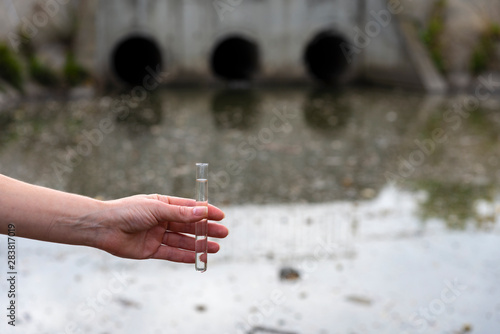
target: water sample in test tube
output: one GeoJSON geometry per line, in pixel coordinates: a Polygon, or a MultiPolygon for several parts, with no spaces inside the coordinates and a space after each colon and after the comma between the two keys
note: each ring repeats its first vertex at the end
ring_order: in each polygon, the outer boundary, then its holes
{"type": "MultiPolygon", "coordinates": [[[[207,218],[205,218],[195,223],[195,251],[196,255],[195,264],[195,269],[198,271],[203,272],[207,270],[207,262],[208,260],[207,255],[208,225],[207,218]]],[[[208,163],[196,163],[196,206],[204,206],[208,207],[208,163]]]]}

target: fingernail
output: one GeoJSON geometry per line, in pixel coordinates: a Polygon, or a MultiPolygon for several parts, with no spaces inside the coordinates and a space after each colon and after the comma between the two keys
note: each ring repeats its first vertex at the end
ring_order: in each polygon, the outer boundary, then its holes
{"type": "Polygon", "coordinates": [[[208,208],[205,206],[201,206],[193,208],[193,214],[196,216],[207,216],[208,214],[208,208]]]}

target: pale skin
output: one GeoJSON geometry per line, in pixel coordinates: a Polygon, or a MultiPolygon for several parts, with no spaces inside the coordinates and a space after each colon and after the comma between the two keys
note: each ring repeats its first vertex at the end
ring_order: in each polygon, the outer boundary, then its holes
{"type": "MultiPolygon", "coordinates": [[[[159,259],[184,263],[195,263],[194,242],[194,223],[203,218],[209,218],[208,236],[222,239],[228,235],[228,230],[225,226],[215,222],[224,219],[224,213],[215,206],[203,207],[195,207],[195,201],[190,199],[159,195],[138,195],[110,201],[104,201],[33,185],[16,180],[0,174],[0,234],[8,234],[8,224],[14,224],[16,236],[52,242],[93,247],[123,258],[138,259],[159,259]]],[[[215,253],[220,249],[216,242],[208,241],[208,253],[215,253]]]]}

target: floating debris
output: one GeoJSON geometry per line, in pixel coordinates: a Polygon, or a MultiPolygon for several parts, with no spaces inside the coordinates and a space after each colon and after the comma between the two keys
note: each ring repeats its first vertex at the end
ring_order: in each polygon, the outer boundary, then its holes
{"type": "Polygon", "coordinates": [[[361,196],[365,199],[371,199],[375,197],[376,195],[376,191],[374,189],[370,188],[366,188],[361,191],[361,196]]]}
{"type": "Polygon", "coordinates": [[[468,333],[472,331],[472,326],[469,324],[465,324],[463,325],[461,330],[456,333],[458,334],[464,334],[468,333]]]}
{"type": "Polygon", "coordinates": [[[119,303],[121,305],[128,308],[133,308],[131,307],[138,309],[140,308],[140,304],[138,302],[128,299],[122,298],[118,298],[117,300],[119,303]]]}
{"type": "Polygon", "coordinates": [[[251,329],[248,333],[249,334],[267,334],[265,333],[272,334],[299,334],[296,332],[284,331],[282,330],[265,327],[259,326],[251,329]]]}
{"type": "Polygon", "coordinates": [[[204,305],[199,304],[201,305],[196,305],[195,309],[196,311],[202,313],[200,312],[205,312],[207,309],[208,308],[204,305]]]}
{"type": "Polygon", "coordinates": [[[280,279],[283,280],[296,280],[300,278],[300,276],[299,272],[295,269],[289,267],[285,267],[280,270],[280,279]]]}
{"type": "Polygon", "coordinates": [[[346,297],[346,300],[351,302],[364,305],[369,306],[372,304],[372,300],[366,297],[357,295],[350,295],[346,297]]]}

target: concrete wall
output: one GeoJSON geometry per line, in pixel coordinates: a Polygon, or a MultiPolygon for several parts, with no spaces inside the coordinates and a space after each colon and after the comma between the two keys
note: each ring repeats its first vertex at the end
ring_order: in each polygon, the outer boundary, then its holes
{"type": "MultiPolygon", "coordinates": [[[[146,38],[156,45],[162,59],[163,70],[169,72],[165,82],[178,83],[186,82],[206,84],[221,81],[213,72],[211,58],[219,43],[232,36],[240,36],[255,44],[259,52],[258,67],[252,79],[258,82],[310,82],[314,80],[304,61],[307,46],[322,32],[329,31],[343,39],[349,48],[347,57],[336,58],[334,66],[346,66],[336,80],[341,82],[357,79],[400,85],[420,85],[419,76],[408,54],[407,47],[398,22],[404,20],[425,21],[432,0],[417,2],[409,0],[393,1],[379,0],[127,0],[28,0],[23,1],[1,0],[0,5],[0,38],[7,39],[8,33],[33,23],[38,31],[32,40],[43,49],[50,40],[50,31],[60,29],[67,22],[70,11],[77,11],[80,27],[77,40],[77,54],[80,61],[94,72],[96,78],[103,82],[122,82],[114,67],[112,55],[120,43],[135,36],[146,38]],[[57,8],[45,25],[36,25],[35,13],[42,8],[57,8]]],[[[132,57],[129,62],[132,69],[138,63],[132,57]]],[[[339,47],[337,52],[344,52],[339,47]]]]}
{"type": "Polygon", "coordinates": [[[25,0],[21,1],[9,0],[0,0],[0,39],[5,40],[12,47],[16,50],[16,41],[21,33],[30,38],[31,42],[37,47],[41,48],[45,45],[54,41],[54,36],[63,31],[67,31],[73,20],[72,14],[76,12],[80,4],[80,0],[25,0]]]}
{"type": "MultiPolygon", "coordinates": [[[[368,22],[375,21],[370,15],[370,11],[388,10],[384,0],[371,1],[361,0],[223,0],[214,2],[205,0],[100,0],[97,6],[97,48],[96,70],[107,78],[116,78],[110,56],[120,42],[135,35],[148,37],[155,41],[162,55],[169,82],[198,82],[209,83],[215,80],[210,62],[211,55],[219,42],[232,35],[244,36],[257,44],[259,51],[259,70],[254,78],[258,81],[297,81],[306,82],[312,80],[304,63],[304,55],[307,44],[320,32],[330,30],[342,37],[350,46],[355,44],[358,29],[364,31],[368,22]],[[223,6],[215,8],[214,3],[223,6]]],[[[395,17],[390,16],[391,22],[386,26],[380,26],[380,31],[372,36],[366,47],[360,47],[350,60],[348,68],[342,75],[341,81],[365,75],[374,79],[382,73],[404,72],[405,76],[412,73],[400,40],[395,17]]]]}

